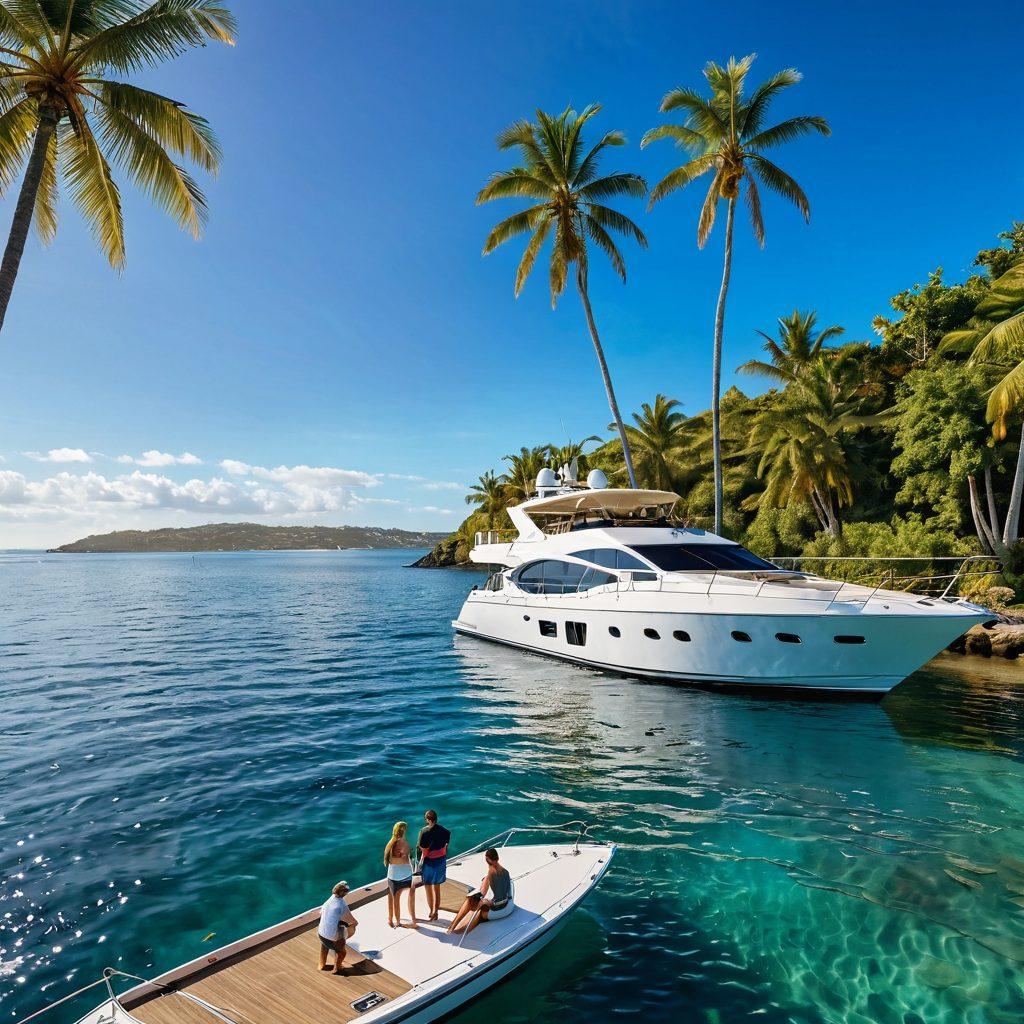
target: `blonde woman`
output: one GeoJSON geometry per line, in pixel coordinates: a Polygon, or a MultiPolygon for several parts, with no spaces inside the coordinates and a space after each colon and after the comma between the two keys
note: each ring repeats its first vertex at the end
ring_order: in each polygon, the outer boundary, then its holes
{"type": "Polygon", "coordinates": [[[394,824],[391,838],[384,849],[384,863],[387,869],[389,926],[393,928],[401,925],[401,910],[400,906],[402,890],[408,889],[408,907],[413,928],[418,927],[415,906],[415,886],[411,856],[411,849],[406,837],[408,827],[406,822],[400,821],[394,824]]]}

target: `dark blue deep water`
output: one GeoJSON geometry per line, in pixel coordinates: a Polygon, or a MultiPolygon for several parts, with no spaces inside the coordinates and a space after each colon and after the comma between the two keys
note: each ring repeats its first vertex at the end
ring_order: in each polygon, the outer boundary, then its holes
{"type": "Polygon", "coordinates": [[[593,818],[623,849],[606,881],[554,945],[520,975],[459,1017],[460,1024],[526,1021],[536,1024],[632,1016],[647,1022],[909,1024],[1018,1024],[1024,1011],[1024,666],[943,655],[878,705],[777,701],[632,682],[453,637],[449,625],[476,573],[404,570],[410,551],[159,556],[7,556],[0,563],[0,1019],[10,1022],[94,978],[105,964],[148,975],[322,901],[334,880],[378,878],[380,852],[395,818],[417,821],[424,806],[437,806],[461,848],[513,824],[593,818]]]}

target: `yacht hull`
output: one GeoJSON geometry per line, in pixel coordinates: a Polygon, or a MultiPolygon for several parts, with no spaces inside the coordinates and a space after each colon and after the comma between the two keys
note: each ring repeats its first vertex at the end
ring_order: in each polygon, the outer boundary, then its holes
{"type": "Polygon", "coordinates": [[[973,611],[932,615],[867,614],[862,610],[848,614],[730,614],[726,612],[678,612],[585,607],[585,603],[502,603],[470,598],[452,627],[459,633],[623,675],[714,687],[840,695],[878,699],[986,616],[973,611]]]}

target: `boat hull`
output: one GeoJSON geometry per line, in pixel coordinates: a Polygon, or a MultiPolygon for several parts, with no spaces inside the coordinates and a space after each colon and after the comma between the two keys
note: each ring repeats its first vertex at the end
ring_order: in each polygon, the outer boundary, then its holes
{"type": "Polygon", "coordinates": [[[622,604],[608,610],[586,601],[503,602],[470,597],[452,627],[459,633],[617,674],[718,688],[824,694],[878,699],[986,616],[973,610],[958,614],[866,614],[862,608],[848,614],[752,613],[730,614],[723,606],[710,613],[631,608],[622,604]]]}

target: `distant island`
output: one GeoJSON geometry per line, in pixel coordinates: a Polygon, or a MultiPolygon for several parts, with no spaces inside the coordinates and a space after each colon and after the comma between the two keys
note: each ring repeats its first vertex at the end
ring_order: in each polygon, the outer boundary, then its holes
{"type": "Polygon", "coordinates": [[[51,553],[183,552],[236,551],[317,550],[344,548],[366,549],[434,547],[446,534],[408,531],[395,528],[343,526],[337,527],[315,526],[268,526],[251,523],[221,523],[185,528],[167,528],[142,531],[127,530],[92,536],[51,549],[51,553]]]}

